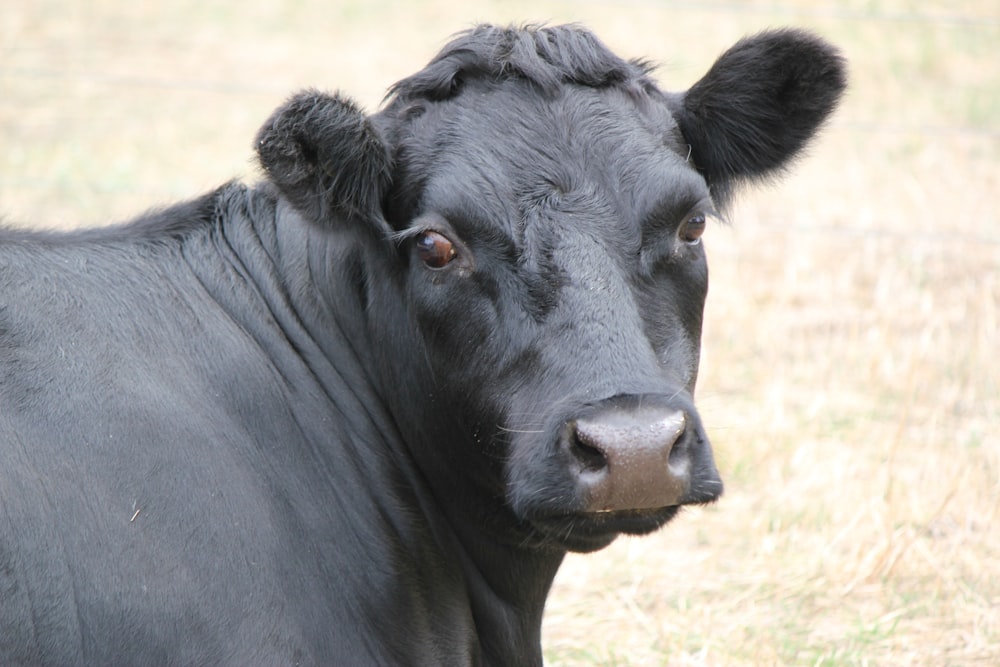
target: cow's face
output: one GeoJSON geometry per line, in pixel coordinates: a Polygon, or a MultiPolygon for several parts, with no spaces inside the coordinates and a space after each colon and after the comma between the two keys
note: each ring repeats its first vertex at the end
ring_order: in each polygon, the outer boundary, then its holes
{"type": "MultiPolygon", "coordinates": [[[[321,206],[282,175],[300,173],[262,155],[266,169],[293,202],[317,219],[364,207],[394,244],[386,277],[401,306],[374,316],[374,330],[397,355],[405,337],[406,360],[394,359],[382,369],[401,427],[432,484],[452,486],[451,496],[482,510],[483,521],[517,526],[519,541],[579,550],[600,549],[622,532],[643,534],[664,524],[683,504],[712,502],[723,489],[693,398],[708,272],[702,236],[717,204],[724,204],[733,183],[771,172],[792,156],[830,110],[843,82],[838,60],[825,45],[796,33],[776,33],[736,47],[687,95],[660,94],[639,66],[616,59],[587,34],[573,29],[526,32],[485,29],[464,35],[422,72],[396,86],[394,101],[371,123],[352,123],[355,152],[311,147],[308,152],[345,154],[366,164],[382,206],[375,211],[372,194],[340,193],[321,206]],[[750,86],[732,68],[763,78],[750,86]],[[741,106],[727,112],[726,97],[732,93],[741,106]],[[518,49],[535,49],[534,56],[517,61],[518,49]],[[553,69],[547,80],[538,63],[553,69]]],[[[345,187],[334,178],[318,191],[327,193],[345,187]]],[[[262,145],[280,145],[266,126],[262,145]]],[[[374,292],[367,301],[390,301],[374,292]]]]}
{"type": "Polygon", "coordinates": [[[673,515],[680,504],[713,500],[723,489],[691,397],[697,371],[702,311],[707,288],[707,269],[702,234],[714,210],[707,184],[690,163],[677,126],[663,104],[640,103],[620,90],[567,86],[550,99],[522,81],[488,82],[473,80],[451,100],[425,106],[418,118],[411,116],[397,170],[405,185],[417,181],[418,188],[403,188],[394,215],[406,253],[408,298],[434,370],[436,391],[448,393],[448,405],[461,405],[470,427],[484,437],[495,460],[503,463],[498,475],[509,506],[543,535],[579,549],[603,546],[616,531],[649,531],[673,515]]]}

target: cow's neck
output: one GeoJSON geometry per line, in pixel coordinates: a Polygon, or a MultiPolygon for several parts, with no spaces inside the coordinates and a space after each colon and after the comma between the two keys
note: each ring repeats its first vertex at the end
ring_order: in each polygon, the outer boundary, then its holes
{"type": "Polygon", "coordinates": [[[476,492],[464,477],[469,471],[457,458],[447,475],[430,480],[410,448],[401,444],[395,453],[408,489],[413,495],[413,502],[427,523],[428,533],[422,536],[432,543],[402,545],[404,553],[429,555],[429,562],[415,563],[430,578],[443,570],[450,574],[461,573],[461,585],[450,590],[461,599],[442,600],[440,596],[447,588],[431,580],[426,583],[427,609],[457,605],[467,606],[471,628],[478,640],[479,665],[542,665],[541,626],[546,598],[565,553],[558,549],[542,549],[525,538],[524,529],[512,526],[513,518],[501,504],[489,507],[490,499],[475,497],[476,492]]]}
{"type": "MultiPolygon", "coordinates": [[[[483,496],[468,479],[473,476],[460,458],[452,458],[453,465],[430,471],[418,465],[410,448],[397,453],[403,459],[409,487],[417,497],[421,512],[426,518],[441,559],[422,571],[432,572],[443,567],[461,572],[464,586],[457,594],[464,596],[478,640],[483,665],[541,665],[541,627],[545,601],[565,552],[556,548],[541,548],[531,539],[530,530],[517,523],[503,502],[483,496]]],[[[408,553],[420,553],[412,548],[408,553]]],[[[422,450],[430,451],[432,444],[422,450]]]]}
{"type": "MultiPolygon", "coordinates": [[[[565,552],[521,545],[520,540],[503,539],[504,530],[485,530],[482,522],[466,514],[463,503],[441,499],[431,488],[443,484],[453,491],[462,485],[461,469],[449,471],[458,474],[453,480],[429,480],[394,422],[393,412],[383,401],[389,391],[369,371],[380,351],[372,348],[371,332],[365,330],[365,299],[353,294],[349,286],[354,277],[344,258],[361,261],[364,251],[351,255],[338,248],[336,235],[316,228],[303,221],[279,200],[276,204],[279,220],[253,219],[255,240],[271,265],[263,272],[282,276],[283,294],[269,297],[283,302],[271,306],[272,313],[290,320],[289,340],[304,337],[324,356],[328,372],[342,373],[344,363],[358,384],[352,388],[359,393],[347,413],[365,412],[364,424],[355,423],[350,428],[363,428],[392,451],[396,469],[388,477],[404,482],[403,501],[425,521],[424,529],[404,530],[390,526],[380,533],[398,541],[398,545],[381,545],[385,553],[406,554],[415,561],[403,570],[420,573],[427,578],[418,588],[426,598],[419,606],[431,613],[442,608],[467,607],[467,619],[478,638],[481,664],[541,664],[541,625],[545,599],[565,552]],[[311,303],[309,294],[324,293],[317,302],[311,303]],[[460,571],[462,582],[457,585],[450,581],[460,571]],[[301,315],[312,311],[320,320],[301,315]],[[365,406],[358,410],[358,398],[365,406]]],[[[315,369],[321,385],[324,369],[315,369]]],[[[372,497],[371,507],[386,499],[372,497]]],[[[364,520],[377,520],[371,513],[364,520]]]]}
{"type": "Polygon", "coordinates": [[[541,627],[545,600],[563,556],[562,552],[538,550],[491,542],[473,528],[463,541],[462,568],[468,584],[471,607],[482,650],[484,664],[517,664],[522,665],[541,664],[541,627]]]}

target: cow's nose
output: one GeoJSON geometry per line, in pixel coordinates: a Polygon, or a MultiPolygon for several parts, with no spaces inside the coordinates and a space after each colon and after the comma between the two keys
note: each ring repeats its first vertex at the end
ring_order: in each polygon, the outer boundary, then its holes
{"type": "Polygon", "coordinates": [[[617,406],[575,420],[570,426],[569,447],[579,466],[579,481],[583,488],[586,511],[593,512],[658,508],[681,504],[691,484],[691,456],[683,442],[688,422],[682,409],[656,408],[621,409],[617,406]]]}

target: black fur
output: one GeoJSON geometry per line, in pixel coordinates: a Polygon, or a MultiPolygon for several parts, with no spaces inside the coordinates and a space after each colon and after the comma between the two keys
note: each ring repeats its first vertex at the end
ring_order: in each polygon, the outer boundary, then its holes
{"type": "Polygon", "coordinates": [[[611,52],[590,32],[578,26],[534,27],[519,28],[481,25],[458,35],[420,72],[397,83],[390,88],[390,96],[397,104],[419,99],[438,101],[446,99],[457,93],[463,81],[469,78],[483,78],[495,80],[517,77],[529,81],[545,93],[554,94],[566,83],[598,88],[614,85],[631,86],[650,85],[648,64],[640,60],[625,61],[611,52]]]}
{"type": "Polygon", "coordinates": [[[117,227],[67,234],[0,230],[0,664],[346,664],[541,665],[541,618],[548,589],[566,552],[599,550],[621,534],[648,534],[672,519],[681,505],[714,501],[723,489],[694,400],[707,276],[706,252],[684,231],[725,202],[734,184],[772,174],[794,156],[834,106],[844,81],[839,56],[817,39],[798,32],[771,32],[735,46],[687,95],[664,95],[651,80],[645,63],[622,60],[577,26],[519,29],[484,26],[460,35],[424,70],[394,86],[383,110],[367,116],[345,97],[305,90],[274,112],[256,143],[266,180],[252,187],[234,184],[117,227]],[[668,496],[640,470],[637,497],[605,508],[593,498],[594,451],[583,448],[576,424],[602,416],[633,418],[639,406],[661,420],[683,415],[683,428],[658,452],[689,473],[679,481],[650,466],[678,490],[668,496]],[[452,262],[423,261],[439,243],[452,262]]]}
{"type": "Polygon", "coordinates": [[[729,201],[734,189],[741,181],[761,179],[780,171],[797,155],[835,108],[846,86],[846,74],[843,59],[833,47],[810,33],[790,29],[767,32],[743,39],[724,53],[704,77],[685,93],[673,98],[671,108],[692,151],[692,159],[712,187],[713,196],[721,206],[729,201]]]}
{"type": "Polygon", "coordinates": [[[257,134],[256,147],[261,164],[268,176],[307,218],[319,221],[329,221],[341,216],[368,219],[378,214],[381,199],[388,185],[390,170],[390,157],[384,144],[362,111],[348,98],[315,91],[305,91],[295,96],[273,114],[257,134]]]}

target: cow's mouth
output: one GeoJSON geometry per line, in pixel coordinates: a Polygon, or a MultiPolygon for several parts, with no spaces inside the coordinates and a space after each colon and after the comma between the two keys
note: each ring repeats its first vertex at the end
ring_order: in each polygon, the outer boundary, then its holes
{"type": "Polygon", "coordinates": [[[539,545],[556,545],[574,551],[594,551],[608,545],[620,534],[642,535],[655,531],[673,518],[681,505],[711,503],[722,493],[722,482],[715,467],[708,441],[693,405],[678,393],[670,394],[621,394],[553,416],[551,427],[530,431],[517,431],[510,444],[506,496],[514,515],[527,525],[539,545]]]}
{"type": "Polygon", "coordinates": [[[642,535],[655,531],[671,520],[679,512],[680,506],[670,506],[662,508],[623,510],[605,510],[558,515],[535,518],[530,521],[532,527],[545,543],[556,543],[570,551],[581,552],[589,552],[601,549],[609,545],[619,534],[642,535]]]}

